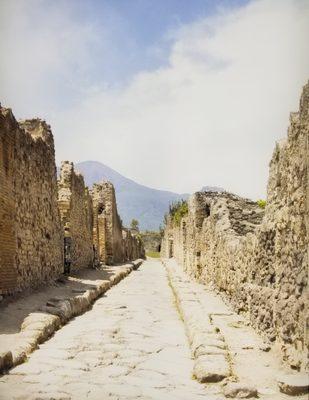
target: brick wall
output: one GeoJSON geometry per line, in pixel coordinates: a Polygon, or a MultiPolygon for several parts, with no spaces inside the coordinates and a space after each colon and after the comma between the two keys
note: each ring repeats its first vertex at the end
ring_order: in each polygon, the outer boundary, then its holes
{"type": "Polygon", "coordinates": [[[1,108],[1,180],[3,184],[0,191],[2,220],[3,227],[0,234],[1,262],[0,268],[5,277],[1,281],[1,292],[10,292],[36,286],[41,283],[55,279],[62,271],[63,262],[62,239],[59,211],[57,205],[57,191],[55,157],[53,137],[50,128],[45,122],[38,119],[28,120],[17,123],[10,109],[1,108]],[[11,223],[7,224],[10,218],[11,223]]]}
{"type": "Polygon", "coordinates": [[[15,130],[18,130],[18,125],[14,120],[9,110],[1,109],[0,120],[0,209],[0,294],[8,293],[15,289],[17,282],[16,257],[17,245],[15,226],[14,220],[15,216],[15,205],[13,181],[15,162],[13,166],[14,155],[15,130]],[[13,129],[14,133],[11,133],[13,129]]]}
{"type": "Polygon", "coordinates": [[[61,216],[62,224],[65,236],[70,238],[70,253],[71,267],[73,270],[93,266],[94,256],[92,234],[93,230],[92,199],[84,183],[84,179],[82,175],[75,172],[73,162],[64,161],[61,166],[60,175],[58,182],[58,204],[61,216]]]}
{"type": "Polygon", "coordinates": [[[113,185],[109,181],[95,186],[90,193],[85,186],[83,176],[74,171],[74,165],[69,162],[62,163],[60,178],[57,186],[54,143],[50,126],[40,119],[35,119],[17,122],[10,109],[0,107],[0,294],[9,294],[29,288],[33,288],[55,279],[64,272],[64,237],[69,238],[71,268],[76,269],[97,265],[101,262],[105,264],[112,264],[143,256],[143,247],[140,239],[128,232],[124,238],[122,223],[117,211],[116,199],[113,185]]]}

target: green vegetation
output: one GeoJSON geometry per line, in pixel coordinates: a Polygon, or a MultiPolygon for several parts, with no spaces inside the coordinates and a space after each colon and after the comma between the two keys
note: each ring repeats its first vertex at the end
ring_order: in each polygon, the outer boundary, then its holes
{"type": "Polygon", "coordinates": [[[257,203],[260,208],[265,209],[266,205],[266,200],[263,200],[261,199],[257,201],[257,203]]]}
{"type": "Polygon", "coordinates": [[[156,258],[160,258],[160,252],[159,252],[149,251],[151,252],[147,252],[146,255],[148,257],[156,258]]]}
{"type": "Polygon", "coordinates": [[[173,223],[177,225],[180,225],[181,219],[188,214],[188,205],[187,201],[183,200],[181,200],[179,201],[173,202],[169,207],[169,214],[171,217],[173,223]]]}
{"type": "Polygon", "coordinates": [[[130,226],[131,229],[138,231],[139,229],[139,221],[136,219],[132,219],[130,226]]]}

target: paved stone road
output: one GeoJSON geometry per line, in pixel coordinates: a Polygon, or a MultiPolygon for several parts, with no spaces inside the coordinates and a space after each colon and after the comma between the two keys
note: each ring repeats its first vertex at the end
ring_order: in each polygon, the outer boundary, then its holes
{"type": "MultiPolygon", "coordinates": [[[[100,400],[126,399],[191,400],[205,398],[205,387],[191,378],[193,365],[183,324],[176,310],[172,291],[168,284],[165,271],[160,261],[146,261],[139,269],[117,285],[96,302],[90,311],[72,321],[55,334],[52,338],[31,355],[28,362],[13,369],[10,374],[0,378],[0,399],[47,400],[83,399],[100,400]]],[[[207,399],[221,399],[221,396],[208,394],[207,399]]]]}

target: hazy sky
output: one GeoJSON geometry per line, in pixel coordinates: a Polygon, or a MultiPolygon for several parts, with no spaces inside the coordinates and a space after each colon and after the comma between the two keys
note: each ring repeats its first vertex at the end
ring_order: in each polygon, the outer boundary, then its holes
{"type": "Polygon", "coordinates": [[[307,43],[309,35],[309,0],[210,1],[206,0],[71,0],[0,0],[0,98],[4,106],[11,107],[17,118],[43,117],[51,124],[55,138],[57,162],[64,159],[75,161],[98,160],[140,183],[157,188],[183,192],[192,192],[206,185],[217,185],[239,194],[254,198],[264,197],[268,173],[268,165],[276,140],[285,137],[290,111],[297,110],[301,88],[308,78],[309,60],[307,43]]]}

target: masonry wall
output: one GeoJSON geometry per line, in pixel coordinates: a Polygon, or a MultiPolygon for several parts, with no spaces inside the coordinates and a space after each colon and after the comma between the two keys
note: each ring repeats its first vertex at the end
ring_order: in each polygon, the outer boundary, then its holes
{"type": "Polygon", "coordinates": [[[123,228],[122,234],[123,238],[124,254],[124,261],[137,259],[138,258],[145,258],[145,253],[144,244],[140,236],[137,234],[132,233],[129,229],[123,228]]]}
{"type": "Polygon", "coordinates": [[[144,251],[142,241],[136,236],[131,234],[130,230],[123,230],[121,219],[118,214],[114,187],[111,182],[103,182],[99,184],[94,184],[91,193],[93,201],[93,216],[94,220],[93,241],[99,261],[110,265],[137,258],[144,257],[144,251]]]}
{"type": "Polygon", "coordinates": [[[151,231],[147,231],[140,234],[143,242],[146,252],[160,252],[161,246],[161,241],[162,237],[160,232],[151,231]]]}
{"type": "Polygon", "coordinates": [[[9,294],[29,288],[33,288],[57,278],[64,272],[64,237],[69,238],[70,247],[69,256],[72,269],[97,266],[101,263],[112,264],[143,256],[144,252],[142,242],[128,231],[123,237],[123,228],[117,209],[114,187],[109,181],[95,186],[90,194],[84,183],[83,176],[75,172],[73,164],[67,161],[62,163],[60,178],[57,184],[54,145],[53,136],[49,125],[39,119],[35,119],[17,122],[10,109],[0,108],[0,294],[9,294]]]}
{"type": "Polygon", "coordinates": [[[173,256],[181,263],[191,276],[220,290],[231,302],[237,311],[246,313],[251,320],[251,324],[269,340],[281,353],[284,360],[293,368],[303,370],[307,368],[308,340],[306,336],[306,316],[308,312],[306,304],[306,295],[308,267],[308,151],[309,119],[308,115],[309,93],[308,83],[304,88],[300,103],[300,112],[291,114],[287,140],[277,144],[270,164],[267,201],[265,213],[254,202],[226,193],[196,193],[189,199],[189,213],[177,227],[169,217],[162,244],[162,255],[166,257],[173,256]]]}
{"type": "Polygon", "coordinates": [[[93,212],[92,199],[85,185],[83,176],[75,172],[73,163],[65,160],[61,165],[60,176],[58,182],[58,204],[61,216],[62,225],[65,236],[70,238],[70,246],[71,268],[74,270],[93,266],[94,258],[92,234],[93,230],[93,212]]]}
{"type": "Polygon", "coordinates": [[[17,279],[16,256],[17,250],[16,227],[14,221],[15,215],[14,180],[15,163],[14,160],[14,147],[16,139],[16,132],[19,128],[10,110],[1,108],[0,119],[0,208],[0,294],[7,293],[14,291],[17,285],[17,279]]]}
{"type": "Polygon", "coordinates": [[[59,211],[57,205],[57,191],[56,172],[53,137],[49,125],[38,119],[29,120],[18,123],[15,119],[10,109],[1,108],[0,129],[0,141],[1,145],[0,168],[1,189],[0,194],[0,215],[1,219],[0,242],[0,287],[1,293],[10,293],[35,286],[56,278],[62,271],[63,265],[62,232],[59,211]]]}

